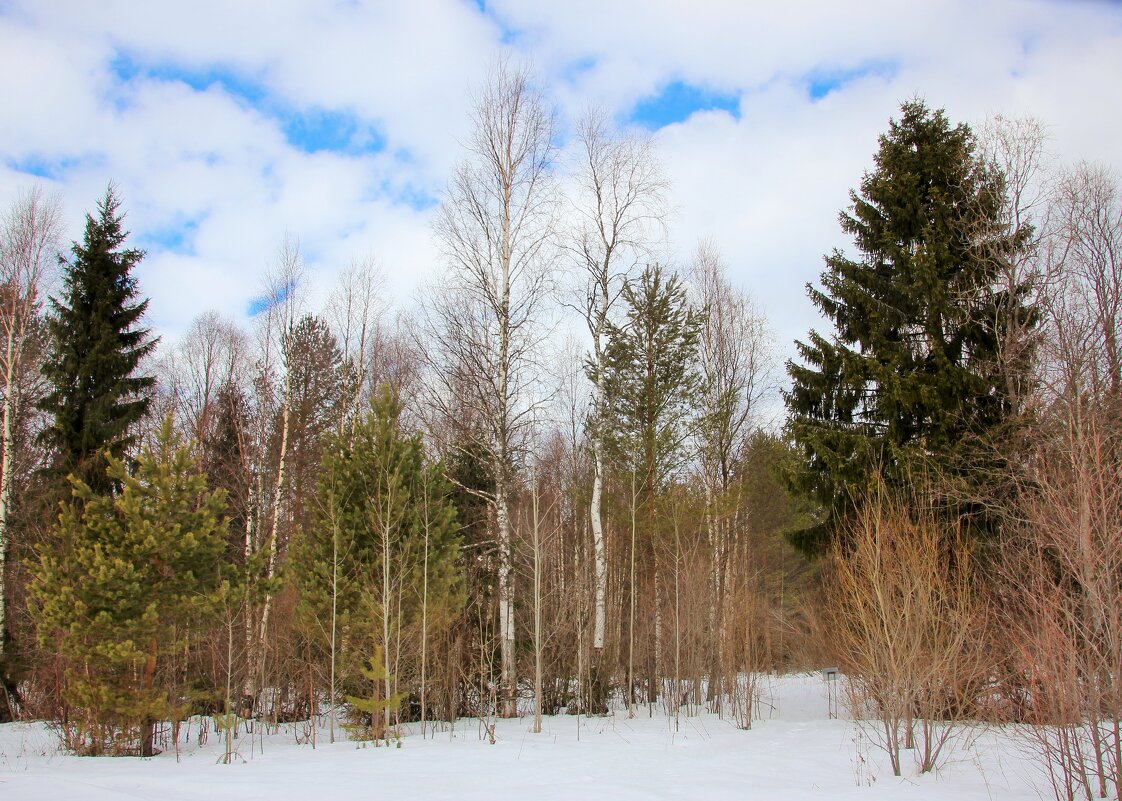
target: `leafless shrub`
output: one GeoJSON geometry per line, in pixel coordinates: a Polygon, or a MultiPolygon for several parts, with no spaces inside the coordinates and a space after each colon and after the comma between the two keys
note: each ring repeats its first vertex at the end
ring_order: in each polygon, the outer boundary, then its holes
{"type": "Polygon", "coordinates": [[[1018,531],[1004,554],[1003,570],[1010,648],[1021,683],[1020,694],[1010,711],[1029,725],[1032,740],[1044,761],[1057,799],[1119,798],[1119,768],[1122,758],[1122,576],[1122,428],[1118,423],[1118,402],[1093,403],[1079,396],[1041,429],[1041,443],[1027,468],[1018,509],[1022,517],[1018,531]]]}
{"type": "Polygon", "coordinates": [[[934,770],[958,730],[955,726],[971,708],[984,673],[980,633],[984,608],[971,584],[971,555],[958,529],[941,521],[934,512],[875,487],[847,526],[834,551],[826,614],[840,666],[847,677],[852,713],[859,720],[876,719],[875,739],[888,754],[894,774],[901,775],[901,748],[916,748],[916,760],[921,773],[934,770]]]}

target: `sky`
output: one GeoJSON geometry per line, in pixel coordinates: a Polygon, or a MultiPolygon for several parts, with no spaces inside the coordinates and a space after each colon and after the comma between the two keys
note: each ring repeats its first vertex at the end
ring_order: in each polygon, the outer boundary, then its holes
{"type": "Polygon", "coordinates": [[[956,121],[978,125],[994,114],[1036,117],[1048,127],[1050,155],[1058,166],[1089,159],[1122,170],[1122,2],[964,0],[765,3],[746,0],[336,0],[194,0],[190,4],[141,0],[0,0],[0,206],[36,182],[62,197],[69,241],[80,237],[84,218],[112,180],[123,199],[132,244],[148,251],[135,275],[150,302],[149,322],[168,344],[208,309],[244,323],[259,305],[265,274],[286,235],[299,239],[314,292],[325,293],[348,262],[373,256],[386,276],[388,292],[399,307],[409,308],[441,265],[431,226],[450,174],[463,156],[473,95],[498,57],[532,65],[539,88],[558,110],[560,147],[585,109],[599,106],[621,127],[650,133],[671,187],[668,260],[682,267],[703,238],[720,250],[734,282],[751,294],[770,320],[782,356],[811,328],[825,325],[806,298],[805,283],[818,280],[824,253],[849,246],[836,218],[872,161],[878,138],[903,101],[920,96],[956,121]]]}

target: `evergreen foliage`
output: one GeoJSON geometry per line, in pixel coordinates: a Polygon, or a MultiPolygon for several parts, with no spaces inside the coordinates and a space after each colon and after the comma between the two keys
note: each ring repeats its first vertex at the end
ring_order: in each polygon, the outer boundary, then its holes
{"type": "Polygon", "coordinates": [[[226,381],[218,388],[212,422],[200,438],[200,463],[211,489],[222,489],[227,495],[227,561],[240,564],[245,558],[245,538],[250,510],[250,498],[252,477],[247,439],[252,424],[249,400],[243,390],[234,381],[226,381]]]}
{"type": "Polygon", "coordinates": [[[41,436],[44,444],[54,449],[53,468],[60,478],[72,472],[97,495],[109,490],[104,453],[120,459],[135,441],[129,429],[146,414],[149,402],[145,394],[155,383],[152,377],[135,375],[140,364],[157,343],[139,323],[149,302],[139,299],[136,281],[131,272],[144,256],[143,251],[123,247],[128,234],[122,227],[124,216],[115,190],[111,185],[97,205],[97,216],[87,215],[83,242],[72,245],[72,261],[64,263],[63,296],[51,299],[52,313],[50,321],[51,349],[42,371],[53,388],[38,406],[54,418],[41,436]]]}
{"type": "Polygon", "coordinates": [[[311,516],[308,505],[315,488],[327,432],[340,426],[348,402],[347,388],[353,379],[353,366],[345,363],[337,339],[324,319],[313,315],[305,315],[298,320],[285,340],[285,362],[289,376],[290,392],[284,412],[289,415],[288,467],[284,492],[291,491],[291,522],[296,532],[310,525],[311,516]]]}
{"type": "Polygon", "coordinates": [[[830,519],[797,535],[797,545],[811,552],[821,548],[839,518],[877,474],[891,486],[906,483],[918,469],[950,467],[977,440],[1003,424],[1011,407],[995,367],[1000,331],[1010,323],[1010,309],[1026,315],[1019,302],[1009,303],[994,288],[998,269],[1017,244],[1001,230],[999,216],[1004,180],[975,155],[974,137],[966,125],[951,126],[942,110],[933,112],[917,99],[903,104],[900,116],[880,138],[874,168],[851,195],[852,207],[840,214],[841,228],[853,237],[860,258],[851,259],[838,250],[826,258],[821,290],[808,285],[810,299],[835,326],[829,337],[812,330],[807,342],[796,342],[801,363],[787,362],[793,386],[785,398],[790,412],[789,433],[802,452],[803,466],[793,474],[796,487],[814,497],[825,509],[830,519]]]}
{"type": "Polygon", "coordinates": [[[667,277],[660,265],[648,265],[636,279],[626,282],[622,294],[626,309],[625,319],[620,325],[609,322],[602,376],[596,374],[595,365],[587,365],[591,380],[603,388],[609,421],[603,427],[608,458],[635,473],[640,486],[648,493],[658,493],[673,469],[679,465],[695,395],[701,382],[696,366],[701,315],[691,308],[683,285],[676,273],[667,277]]]}
{"type": "Polygon", "coordinates": [[[32,586],[32,610],[43,646],[54,645],[64,665],[63,699],[69,709],[62,723],[65,745],[78,753],[153,754],[153,723],[185,715],[183,703],[159,684],[161,658],[184,651],[190,631],[212,612],[211,603],[221,585],[225,499],[222,491],[207,491],[205,476],[199,473],[190,448],[175,436],[169,415],[159,431],[154,447],[141,453],[134,475],[119,458],[107,457],[108,478],[122,488],[113,496],[95,494],[89,485],[72,478],[74,500],[64,506],[58,520],[55,545],[43,552],[32,586]]]}
{"type": "Polygon", "coordinates": [[[400,404],[391,390],[384,386],[372,400],[370,410],[352,432],[329,435],[321,463],[313,525],[295,542],[290,557],[291,576],[298,591],[297,618],[304,637],[321,657],[329,657],[334,621],[337,693],[366,701],[353,705],[355,722],[367,727],[368,738],[383,737],[385,727],[370,717],[371,698],[381,699],[379,710],[394,709],[396,690],[386,693],[381,683],[391,678],[395,687],[416,678],[401,666],[420,651],[422,604],[427,602],[428,636],[445,628],[463,604],[461,581],[456,565],[459,552],[455,507],[440,464],[426,464],[420,434],[406,435],[399,427],[400,404]],[[382,665],[377,679],[369,675],[368,659],[389,652],[400,665],[390,672],[382,665]]]}
{"type": "Polygon", "coordinates": [[[482,444],[486,435],[480,429],[468,429],[456,433],[456,443],[449,448],[445,463],[445,473],[451,485],[451,500],[456,512],[460,549],[457,568],[471,591],[463,611],[471,631],[483,631],[496,623],[492,619],[498,592],[496,569],[498,561],[498,545],[492,523],[492,506],[488,499],[494,495],[495,482],[486,446],[482,444]]]}
{"type": "Polygon", "coordinates": [[[352,710],[352,721],[348,727],[356,740],[363,741],[385,739],[387,746],[392,733],[382,723],[387,717],[398,713],[405,696],[403,692],[391,692],[387,697],[378,690],[387,683],[396,684],[395,677],[385,669],[385,646],[380,644],[375,646],[373,654],[366,665],[360,668],[361,675],[367,680],[373,691],[363,696],[348,695],[347,700],[352,710]]]}
{"type": "Polygon", "coordinates": [[[302,447],[319,449],[318,445],[324,432],[338,423],[348,398],[347,389],[354,381],[354,367],[345,363],[338,341],[325,320],[315,315],[305,315],[295,325],[286,340],[285,366],[291,374],[292,396],[290,400],[295,452],[302,447]]]}

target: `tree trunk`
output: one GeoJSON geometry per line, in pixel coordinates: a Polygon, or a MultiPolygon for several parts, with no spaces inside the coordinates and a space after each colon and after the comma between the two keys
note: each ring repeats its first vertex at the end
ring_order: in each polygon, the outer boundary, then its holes
{"type": "MultiPolygon", "coordinates": [[[[391,593],[390,571],[391,547],[391,524],[388,513],[383,524],[382,539],[382,589],[383,683],[384,699],[382,732],[388,746],[391,723],[390,700],[392,696],[391,684],[390,627],[391,593]]],[[[392,508],[393,499],[391,495],[386,504],[388,508],[392,508]]]]}
{"type": "Polygon", "coordinates": [[[516,698],[517,679],[515,655],[514,597],[510,523],[508,503],[508,489],[505,478],[501,478],[496,489],[496,516],[499,551],[499,604],[501,661],[500,688],[502,705],[501,716],[510,718],[517,717],[516,698]]]}
{"type": "MultiPolygon", "coordinates": [[[[14,419],[16,408],[14,382],[14,362],[16,357],[15,336],[15,320],[8,322],[3,412],[0,469],[0,680],[6,679],[5,661],[6,605],[6,559],[8,547],[8,523],[11,493],[11,474],[14,419]]],[[[0,709],[0,720],[4,719],[4,712],[0,709]]]]}
{"type": "Polygon", "coordinates": [[[594,475],[590,510],[594,551],[595,596],[594,617],[593,647],[598,653],[604,647],[605,628],[607,574],[606,565],[606,553],[601,510],[603,471],[602,442],[595,442],[594,475]]]}
{"type": "Polygon", "coordinates": [[[635,694],[634,661],[636,593],[636,533],[637,525],[636,514],[637,491],[634,471],[632,475],[631,498],[630,567],[629,627],[628,634],[628,666],[627,689],[627,705],[629,717],[634,717],[634,700],[635,694]]]}
{"type": "MultiPolygon", "coordinates": [[[[276,487],[274,493],[271,527],[266,544],[268,550],[266,578],[270,583],[275,576],[278,553],[278,536],[287,462],[287,447],[290,429],[290,415],[289,410],[291,386],[291,377],[286,369],[282,415],[282,431],[276,487]]],[[[256,655],[257,661],[254,672],[258,681],[264,683],[265,656],[270,614],[273,597],[271,588],[266,593],[262,610],[258,633],[256,655]]]]}
{"type": "Polygon", "coordinates": [[[426,736],[427,714],[427,653],[428,631],[428,591],[430,534],[429,487],[427,482],[424,486],[424,540],[423,569],[421,639],[420,696],[420,719],[422,739],[426,736]]]}
{"type": "MultiPolygon", "coordinates": [[[[154,741],[156,720],[146,711],[141,725],[140,746],[140,756],[145,757],[155,756],[155,746],[154,741]]],[[[149,644],[149,651],[142,677],[142,689],[146,691],[153,689],[157,662],[158,646],[156,640],[152,639],[149,644]]]]}
{"type": "Polygon", "coordinates": [[[534,634],[535,670],[534,682],[535,702],[535,714],[533,732],[540,733],[542,721],[542,695],[543,687],[542,664],[542,608],[541,585],[541,549],[537,481],[532,477],[532,499],[533,575],[534,634]]]}
{"type": "Polygon", "coordinates": [[[337,634],[338,578],[339,557],[338,548],[338,525],[333,521],[332,531],[333,539],[332,564],[332,602],[331,611],[329,695],[328,701],[330,710],[329,714],[330,742],[335,743],[336,693],[337,634]]]}
{"type": "Polygon", "coordinates": [[[259,471],[254,471],[249,490],[246,519],[244,552],[245,586],[244,609],[244,639],[246,666],[242,681],[242,704],[247,707],[245,717],[252,717],[256,698],[255,682],[256,648],[255,629],[251,593],[253,582],[251,571],[252,558],[257,548],[257,533],[261,506],[261,479],[259,471]]]}

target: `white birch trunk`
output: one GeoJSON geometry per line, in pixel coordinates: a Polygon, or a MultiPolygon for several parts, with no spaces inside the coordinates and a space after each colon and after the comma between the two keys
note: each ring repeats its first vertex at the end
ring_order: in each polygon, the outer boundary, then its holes
{"type": "Polygon", "coordinates": [[[421,732],[423,740],[426,735],[427,715],[427,651],[428,629],[428,591],[429,569],[430,529],[429,487],[427,482],[424,487],[424,543],[422,601],[420,691],[421,732]]]}
{"type": "Polygon", "coordinates": [[[534,682],[535,688],[535,715],[533,729],[534,733],[541,733],[542,713],[543,668],[542,663],[542,637],[541,548],[538,491],[536,479],[532,477],[532,500],[533,574],[534,634],[535,668],[534,682]]]}
{"type": "Polygon", "coordinates": [[[339,561],[338,524],[333,521],[332,532],[333,536],[332,563],[332,592],[330,646],[329,702],[330,708],[329,716],[330,742],[335,743],[336,697],[337,614],[338,592],[338,573],[339,561]]]}
{"type": "Polygon", "coordinates": [[[628,649],[628,697],[627,702],[629,717],[634,717],[634,648],[635,638],[634,634],[636,603],[636,577],[637,501],[636,477],[632,470],[631,483],[631,503],[630,583],[628,649]]]}
{"type": "MultiPolygon", "coordinates": [[[[286,369],[282,413],[282,431],[279,461],[272,513],[271,528],[266,542],[267,554],[266,579],[271,582],[276,574],[278,550],[278,536],[287,462],[287,448],[290,426],[290,415],[289,410],[291,386],[290,373],[286,369]]],[[[270,589],[265,596],[257,635],[257,663],[255,672],[260,681],[264,681],[265,656],[269,622],[273,597],[270,589]]]]}
{"type": "Polygon", "coordinates": [[[9,519],[11,510],[13,450],[15,435],[15,419],[20,407],[18,380],[29,324],[36,311],[38,299],[49,282],[50,266],[55,263],[61,227],[61,212],[58,197],[44,197],[39,188],[33,188],[16,199],[0,220],[0,281],[6,289],[7,306],[4,310],[5,345],[4,396],[0,466],[0,664],[5,653],[4,638],[7,616],[6,562],[9,545],[9,519]]]}
{"type": "Polygon", "coordinates": [[[595,451],[593,484],[590,508],[591,523],[593,538],[595,585],[594,612],[593,648],[598,651],[603,648],[605,633],[607,578],[606,553],[601,510],[603,471],[602,443],[598,441],[593,447],[595,451]]]}
{"type": "Polygon", "coordinates": [[[510,524],[506,480],[502,478],[496,490],[496,516],[499,551],[499,601],[502,703],[502,717],[516,717],[516,689],[517,679],[515,654],[514,596],[510,524]]]}
{"type": "Polygon", "coordinates": [[[6,559],[8,547],[8,521],[11,492],[11,473],[14,419],[16,410],[14,381],[16,352],[15,335],[15,319],[8,322],[6,353],[5,382],[5,395],[3,409],[2,458],[0,458],[0,661],[5,653],[4,635],[6,622],[6,559]]]}
{"type": "MultiPolygon", "coordinates": [[[[247,667],[242,684],[242,695],[255,703],[256,697],[255,689],[256,673],[256,629],[251,607],[251,590],[252,584],[251,561],[258,545],[256,535],[261,507],[262,485],[260,471],[253,480],[253,497],[247,510],[244,553],[246,575],[244,633],[247,667]]],[[[252,707],[248,714],[254,713],[252,707]]]]}

